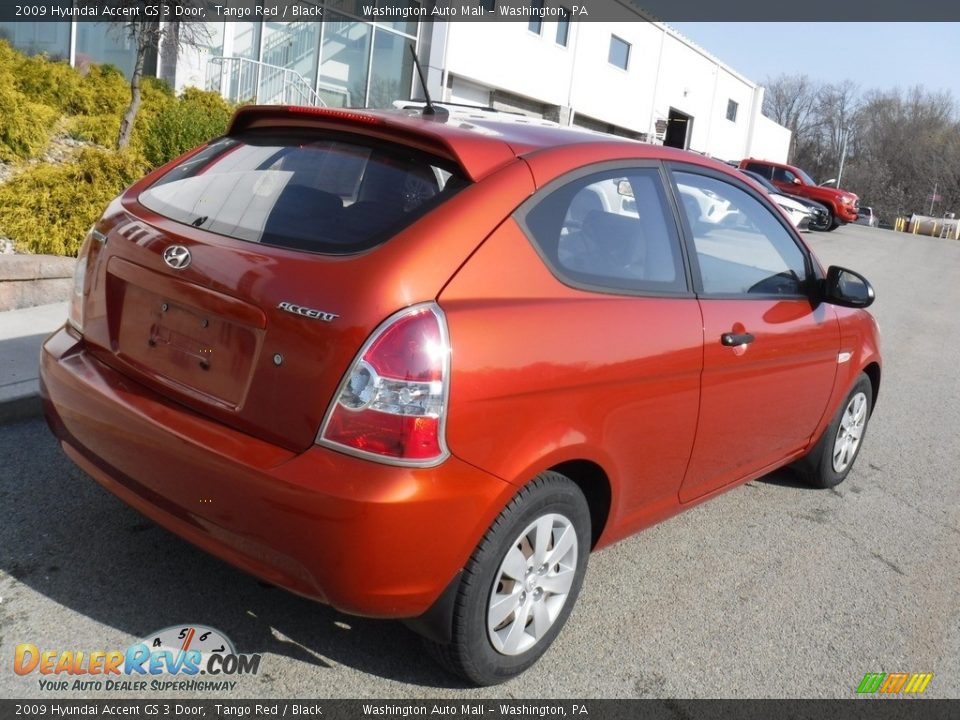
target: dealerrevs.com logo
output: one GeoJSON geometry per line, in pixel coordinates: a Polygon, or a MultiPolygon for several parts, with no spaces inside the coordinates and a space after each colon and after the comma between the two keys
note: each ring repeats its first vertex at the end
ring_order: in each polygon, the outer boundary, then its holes
{"type": "Polygon", "coordinates": [[[230,678],[258,674],[261,658],[260,654],[238,654],[229,638],[213,628],[195,624],[166,628],[150,635],[125,650],[43,650],[30,643],[18,644],[15,649],[14,672],[25,677],[37,672],[40,689],[49,691],[90,690],[124,691],[227,691],[235,689],[238,681],[230,678]]]}

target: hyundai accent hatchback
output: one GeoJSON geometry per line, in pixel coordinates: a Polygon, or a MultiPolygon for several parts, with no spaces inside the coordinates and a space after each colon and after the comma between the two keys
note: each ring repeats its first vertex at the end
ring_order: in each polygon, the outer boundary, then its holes
{"type": "Polygon", "coordinates": [[[574,608],[590,553],[732,487],[791,463],[815,487],[832,487],[847,476],[860,450],[882,376],[877,327],[866,311],[874,292],[859,274],[834,266],[825,271],[762,189],[733,169],[695,154],[563,128],[438,112],[249,107],[238,111],[226,135],[149,174],[112,202],[87,237],[79,257],[68,324],[45,342],[40,362],[47,421],[73,461],[126,503],[199,547],[271,583],[354,614],[406,620],[449,669],[476,684],[498,683],[525,670],[548,649],[574,608]]]}

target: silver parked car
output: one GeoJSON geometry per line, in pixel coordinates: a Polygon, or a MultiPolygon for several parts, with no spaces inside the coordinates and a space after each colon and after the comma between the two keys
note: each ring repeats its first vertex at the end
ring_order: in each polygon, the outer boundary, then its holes
{"type": "Polygon", "coordinates": [[[858,212],[858,217],[855,223],[872,227],[877,227],[879,224],[879,217],[873,213],[872,207],[864,206],[860,206],[858,212]]]}

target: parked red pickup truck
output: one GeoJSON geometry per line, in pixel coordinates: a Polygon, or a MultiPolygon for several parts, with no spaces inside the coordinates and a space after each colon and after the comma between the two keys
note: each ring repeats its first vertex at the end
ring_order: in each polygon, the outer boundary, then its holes
{"type": "Polygon", "coordinates": [[[762,175],[784,192],[801,196],[826,205],[831,214],[819,225],[815,225],[811,222],[810,228],[817,230],[832,230],[842,224],[856,221],[858,217],[859,203],[858,196],[848,191],[836,188],[819,186],[805,171],[793,166],[750,158],[741,161],[739,167],[762,175]]]}

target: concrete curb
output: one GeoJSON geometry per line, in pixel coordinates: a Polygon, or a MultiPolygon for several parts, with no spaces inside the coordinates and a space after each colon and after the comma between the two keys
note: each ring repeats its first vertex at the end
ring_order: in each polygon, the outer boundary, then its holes
{"type": "Polygon", "coordinates": [[[57,328],[63,325],[68,313],[67,302],[0,312],[0,426],[42,416],[42,404],[39,393],[39,363],[42,344],[57,328]]]}
{"type": "Polygon", "coordinates": [[[73,283],[73,275],[76,264],[76,258],[44,255],[18,254],[0,255],[0,312],[28,308],[66,301],[69,299],[73,283]]]}

